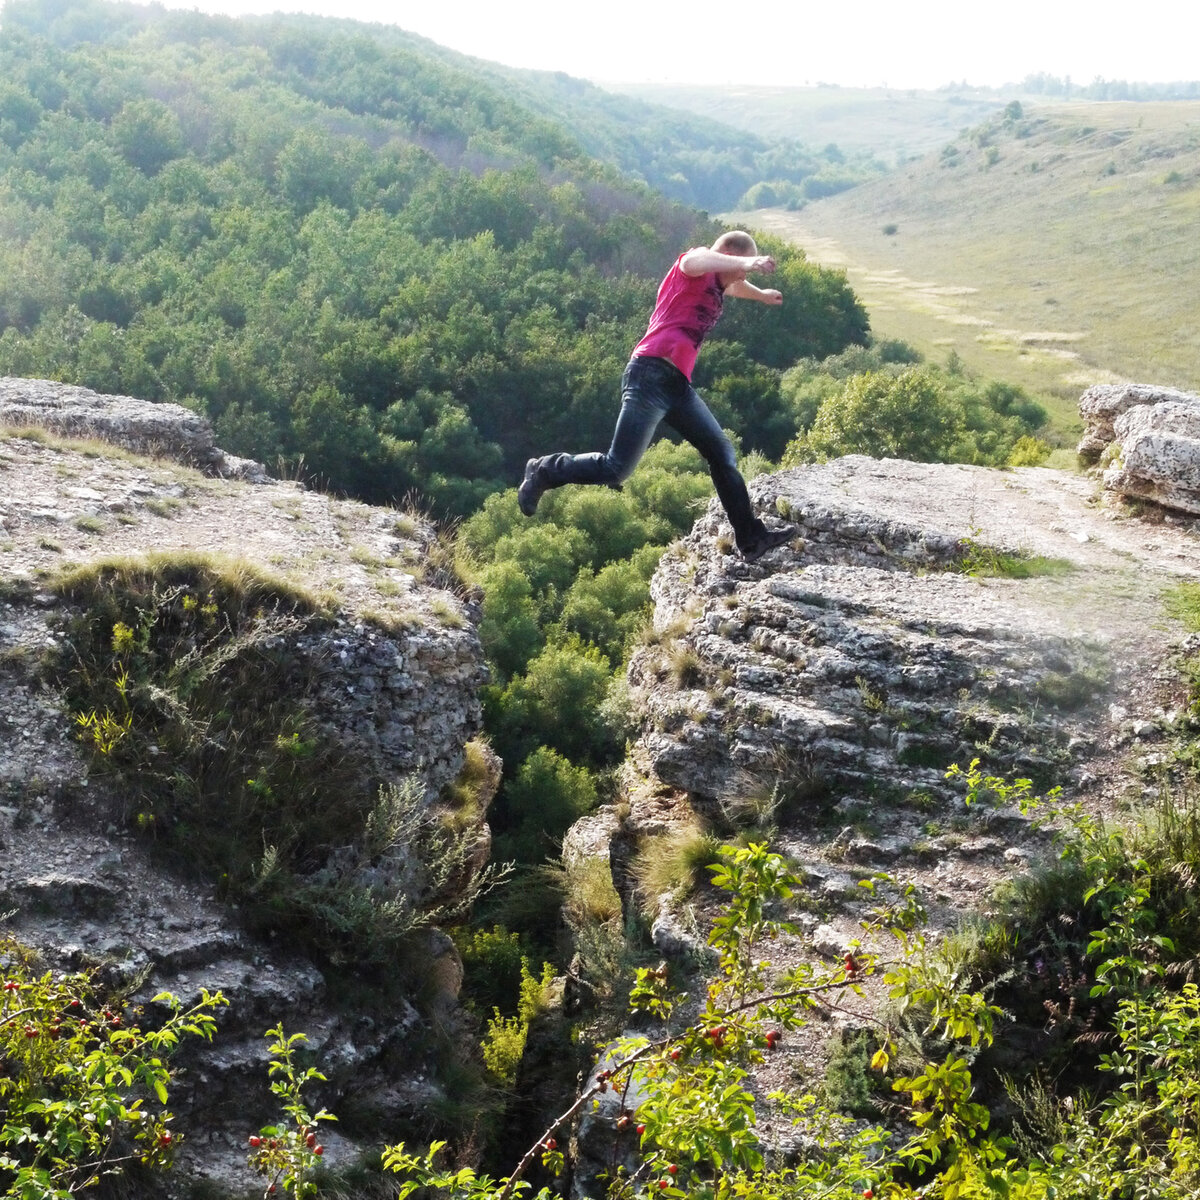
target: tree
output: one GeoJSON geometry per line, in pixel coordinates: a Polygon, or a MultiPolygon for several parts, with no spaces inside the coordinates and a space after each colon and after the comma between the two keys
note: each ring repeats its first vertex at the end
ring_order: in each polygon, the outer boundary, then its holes
{"type": "Polygon", "coordinates": [[[587,769],[574,766],[564,757],[548,747],[537,748],[520,766],[515,777],[507,786],[507,808],[516,820],[499,838],[498,852],[501,857],[509,857],[521,863],[534,864],[557,856],[563,836],[573,823],[596,806],[598,798],[595,781],[587,769]]]}
{"type": "Polygon", "coordinates": [[[128,101],[113,120],[110,133],[114,145],[127,162],[147,175],[155,175],[169,162],[183,152],[182,138],[178,120],[172,111],[159,101],[144,99],[128,101]]]}
{"type": "Polygon", "coordinates": [[[947,461],[963,423],[961,408],[949,397],[943,383],[926,368],[913,368],[894,376],[880,372],[869,372],[849,378],[841,392],[823,401],[810,431],[790,444],[784,459],[786,465],[860,452],[878,458],[893,457],[922,462],[947,461]]]}

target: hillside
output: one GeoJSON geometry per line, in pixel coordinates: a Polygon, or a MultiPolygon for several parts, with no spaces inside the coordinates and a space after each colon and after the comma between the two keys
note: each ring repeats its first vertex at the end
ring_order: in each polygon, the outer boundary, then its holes
{"type": "Polygon", "coordinates": [[[676,84],[612,83],[604,87],[646,102],[687,111],[740,129],[758,138],[794,139],[813,148],[834,145],[845,154],[869,154],[892,166],[939,148],[966,128],[984,121],[1013,99],[1026,99],[1021,88],[993,89],[951,85],[934,91],[911,89],[845,87],[820,83],[802,87],[716,85],[703,87],[676,84]]]}
{"type": "MultiPolygon", "coordinates": [[[[620,372],[642,329],[660,275],[684,247],[712,241],[718,227],[698,211],[670,201],[587,154],[561,123],[539,116],[490,75],[396,41],[385,29],[302,17],[239,21],[137,6],[12,2],[4,10],[0,123],[0,374],[58,379],[106,392],[186,404],[211,420],[222,446],[363,499],[386,503],[414,493],[438,515],[466,515],[515,476],[531,454],[555,443],[607,444],[620,372]]],[[[726,321],[717,335],[761,402],[777,406],[777,369],[807,354],[831,354],[866,336],[862,312],[844,280],[780,250],[780,270],[793,294],[812,298],[757,324],[726,321]]],[[[749,450],[757,447],[755,426],[735,405],[726,418],[749,450]]]]}
{"type": "Polygon", "coordinates": [[[1200,246],[1194,231],[1200,204],[1200,103],[1180,102],[1029,107],[1019,115],[1000,115],[887,178],[794,211],[755,212],[754,221],[803,245],[813,261],[843,267],[870,309],[876,335],[905,338],[937,359],[954,352],[971,368],[1059,397],[1058,421],[1070,425],[1072,399],[1085,384],[1115,377],[1152,379],[1165,385],[1194,387],[1200,376],[1200,337],[1193,318],[1200,281],[1200,246]]]}

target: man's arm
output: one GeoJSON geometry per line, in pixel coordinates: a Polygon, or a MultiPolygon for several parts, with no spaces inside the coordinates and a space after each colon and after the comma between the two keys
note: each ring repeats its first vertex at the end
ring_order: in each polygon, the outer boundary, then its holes
{"type": "Polygon", "coordinates": [[[774,289],[761,289],[742,278],[726,286],[724,295],[737,298],[755,300],[770,305],[781,305],[783,301],[781,292],[774,289]]]}
{"type": "Polygon", "coordinates": [[[769,273],[775,271],[775,260],[770,256],[746,256],[732,255],[701,247],[689,251],[684,255],[680,265],[684,274],[694,277],[710,273],[714,273],[745,276],[747,273],[759,271],[769,273]]]}

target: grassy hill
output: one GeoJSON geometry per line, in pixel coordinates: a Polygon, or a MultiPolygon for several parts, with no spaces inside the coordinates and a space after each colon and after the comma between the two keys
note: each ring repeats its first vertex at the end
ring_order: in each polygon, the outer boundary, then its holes
{"type": "Polygon", "coordinates": [[[868,305],[876,335],[904,337],[938,360],[955,351],[968,366],[1057,398],[1057,417],[1069,426],[1080,390],[1091,382],[1121,377],[1191,388],[1200,387],[1200,332],[1196,320],[1200,278],[1200,101],[1152,103],[1095,103],[1034,107],[994,118],[886,177],[794,212],[763,209],[743,219],[799,242],[814,261],[846,268],[851,284],[868,305]]]}

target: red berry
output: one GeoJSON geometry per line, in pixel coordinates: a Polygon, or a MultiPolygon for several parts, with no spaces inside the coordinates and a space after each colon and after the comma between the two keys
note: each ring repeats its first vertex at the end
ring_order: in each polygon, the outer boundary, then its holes
{"type": "Polygon", "coordinates": [[[668,1173],[673,1176],[677,1174],[678,1170],[678,1166],[672,1162],[667,1168],[668,1173]]]}
{"type": "Polygon", "coordinates": [[[307,1146],[311,1149],[316,1145],[316,1138],[314,1133],[310,1132],[306,1136],[305,1141],[307,1146]]]}
{"type": "Polygon", "coordinates": [[[319,1144],[313,1147],[313,1154],[319,1157],[323,1155],[324,1150],[323,1146],[319,1144]]]}
{"type": "Polygon", "coordinates": [[[557,1147],[556,1138],[548,1137],[544,1144],[544,1148],[548,1151],[554,1151],[557,1147]]]}
{"type": "Polygon", "coordinates": [[[665,1179],[660,1180],[658,1185],[660,1190],[666,1190],[669,1186],[669,1181],[665,1179]]]}
{"type": "Polygon", "coordinates": [[[864,1200],[871,1200],[874,1195],[872,1188],[865,1188],[862,1193],[864,1200]]]}
{"type": "Polygon", "coordinates": [[[164,1130],[159,1137],[159,1141],[161,1145],[166,1146],[170,1144],[172,1140],[172,1134],[168,1131],[164,1130]]]}
{"type": "Polygon", "coordinates": [[[636,1127],[636,1132],[640,1135],[644,1134],[645,1130],[645,1124],[638,1124],[636,1127]]]}
{"type": "Polygon", "coordinates": [[[622,1115],[617,1122],[617,1128],[620,1130],[624,1130],[628,1128],[630,1124],[630,1118],[626,1115],[622,1115]]]}
{"type": "Polygon", "coordinates": [[[679,1048],[675,1048],[670,1051],[670,1058],[674,1061],[678,1061],[681,1055],[681,1052],[679,1048]]]}
{"type": "Polygon", "coordinates": [[[248,1140],[251,1147],[257,1147],[261,1145],[262,1139],[260,1136],[255,1135],[251,1135],[248,1140]]]}

